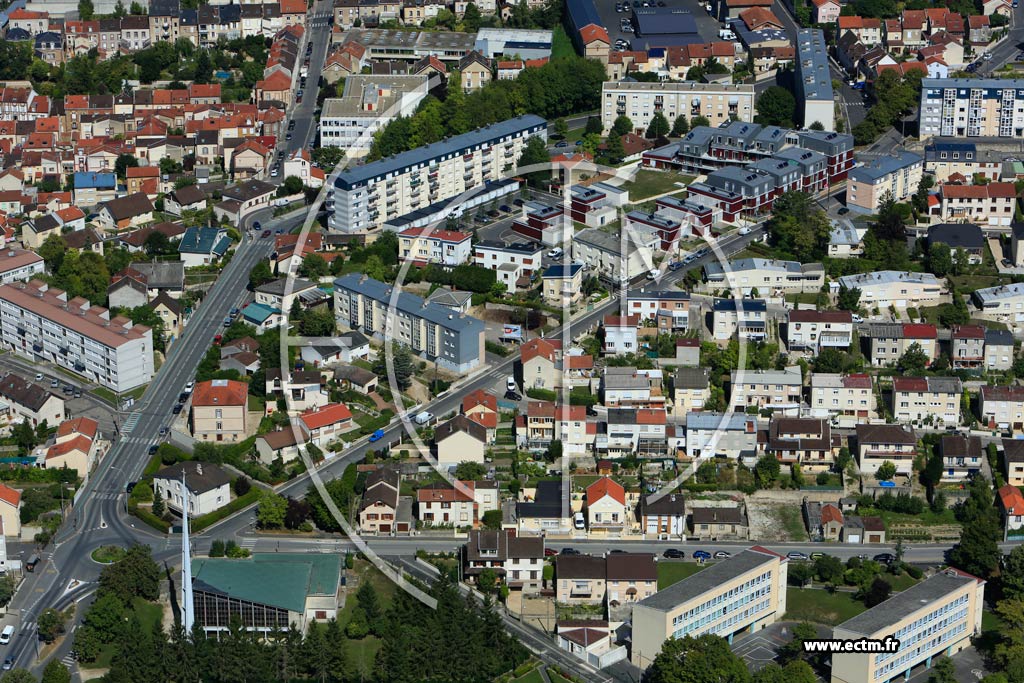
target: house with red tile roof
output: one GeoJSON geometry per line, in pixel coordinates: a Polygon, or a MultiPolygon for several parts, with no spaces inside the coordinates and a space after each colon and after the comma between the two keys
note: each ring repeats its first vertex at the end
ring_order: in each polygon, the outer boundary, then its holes
{"type": "Polygon", "coordinates": [[[3,527],[3,535],[7,537],[19,537],[21,534],[21,524],[20,513],[22,500],[21,491],[12,488],[4,484],[0,484],[0,521],[3,527]]]}
{"type": "Polygon", "coordinates": [[[425,526],[453,526],[457,528],[469,527],[478,528],[485,513],[500,509],[500,499],[496,482],[490,481],[456,481],[454,485],[444,482],[431,483],[419,488],[416,493],[417,517],[425,526]]]}
{"type": "Polygon", "coordinates": [[[478,389],[466,395],[462,401],[462,413],[471,420],[483,426],[487,431],[488,442],[493,442],[498,424],[499,416],[497,398],[494,394],[478,389]]]}
{"type": "Polygon", "coordinates": [[[244,382],[232,380],[216,379],[197,383],[193,391],[189,423],[192,435],[196,440],[220,443],[224,442],[231,443],[243,440],[248,436],[248,385],[244,382]]]}
{"type": "Polygon", "coordinates": [[[1020,537],[1024,528],[1024,496],[1019,488],[1006,484],[998,489],[999,501],[1004,521],[1005,539],[1011,536],[1020,537]]]}
{"type": "Polygon", "coordinates": [[[627,514],[626,493],[623,486],[608,476],[599,479],[586,488],[586,505],[588,526],[591,533],[597,533],[621,532],[627,524],[627,514]]]}

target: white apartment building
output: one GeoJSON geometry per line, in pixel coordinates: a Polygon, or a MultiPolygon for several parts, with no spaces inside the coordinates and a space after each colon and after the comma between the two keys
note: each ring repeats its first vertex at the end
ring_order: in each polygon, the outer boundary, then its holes
{"type": "Polygon", "coordinates": [[[997,429],[1004,432],[1017,433],[1024,431],[1024,387],[1016,386],[986,386],[981,387],[978,408],[981,422],[990,429],[997,429]]]}
{"type": "Polygon", "coordinates": [[[460,195],[464,192],[501,179],[513,169],[529,138],[536,136],[547,141],[547,121],[535,115],[524,115],[360,166],[349,168],[337,176],[328,198],[329,230],[338,232],[360,233],[380,227],[388,221],[460,195]]]}
{"type": "Polygon", "coordinates": [[[365,156],[370,150],[374,134],[399,117],[412,115],[429,91],[428,75],[379,75],[359,74],[346,77],[342,98],[329,98],[324,101],[320,119],[320,144],[325,147],[337,147],[345,150],[349,158],[365,156]]]}
{"type": "Polygon", "coordinates": [[[984,317],[1001,322],[1011,322],[1015,323],[1024,322],[1024,283],[1014,283],[976,290],[973,295],[974,300],[984,317]]]}
{"type": "Polygon", "coordinates": [[[742,459],[747,466],[752,466],[757,457],[757,417],[741,413],[718,413],[701,411],[688,414],[685,419],[686,431],[686,452],[688,457],[695,460],[716,457],[723,457],[733,460],[742,459]]]}
{"type": "Polygon", "coordinates": [[[920,135],[922,139],[935,136],[952,137],[1001,137],[1024,138],[1024,80],[1018,79],[974,78],[924,78],[922,82],[920,97],[920,135]]]}
{"type": "Polygon", "coordinates": [[[839,284],[849,289],[855,288],[861,290],[860,306],[869,310],[876,308],[883,311],[892,306],[898,309],[910,307],[933,306],[943,302],[946,291],[942,281],[932,274],[901,271],[878,271],[839,277],[839,284]]]}
{"type": "Polygon", "coordinates": [[[601,117],[605,131],[610,130],[618,116],[625,115],[631,120],[636,130],[642,132],[646,130],[656,112],[662,113],[670,124],[681,114],[691,118],[705,116],[713,128],[732,119],[750,123],[754,114],[755,91],[753,85],[711,84],[691,81],[669,82],[610,81],[603,83],[601,117]]]}
{"type": "Polygon", "coordinates": [[[955,377],[894,377],[893,382],[893,415],[897,421],[902,423],[917,422],[937,426],[954,426],[960,423],[960,409],[963,390],[962,380],[955,377]]]}
{"type": "Polygon", "coordinates": [[[410,261],[417,265],[438,264],[452,266],[464,264],[469,260],[472,250],[472,234],[463,232],[440,229],[420,228],[409,228],[399,233],[399,257],[404,261],[410,261]]]}
{"type": "Polygon", "coordinates": [[[815,354],[826,348],[848,349],[852,343],[853,333],[852,312],[846,311],[791,310],[788,315],[786,334],[789,350],[802,350],[815,354]]]}
{"type": "Polygon", "coordinates": [[[844,641],[870,640],[879,642],[894,637],[899,643],[898,651],[883,653],[845,653],[832,655],[831,670],[831,683],[872,683],[908,678],[912,669],[922,664],[929,667],[940,657],[949,657],[970,646],[972,637],[981,632],[985,581],[950,567],[835,627],[831,637],[844,641]]]}
{"type": "Polygon", "coordinates": [[[752,407],[773,409],[777,413],[796,415],[802,403],[802,376],[799,366],[791,366],[782,371],[772,370],[733,370],[731,377],[731,395],[730,404],[736,412],[743,412],[752,407]]]}
{"type": "Polygon", "coordinates": [[[605,354],[616,355],[631,353],[636,353],[638,349],[638,328],[640,321],[639,316],[633,315],[622,316],[614,315],[608,315],[603,318],[604,340],[602,350],[605,354]]]}
{"type": "Polygon", "coordinates": [[[755,632],[778,620],[786,611],[787,558],[759,546],[754,546],[686,578],[637,603],[632,613],[632,663],[643,670],[649,667],[667,639],[714,634],[725,638],[731,643],[734,634],[742,631],[755,632]]]}
{"type": "Polygon", "coordinates": [[[714,261],[706,265],[704,271],[709,287],[723,287],[738,291],[744,296],[777,296],[792,293],[813,293],[819,291],[824,283],[824,267],[819,263],[802,264],[798,262],[755,258],[732,259],[728,264],[728,271],[722,263],[714,261]]]}
{"type": "Polygon", "coordinates": [[[26,283],[0,285],[0,345],[34,362],[51,362],[111,390],[121,392],[149,383],[154,373],[152,332],[149,327],[133,325],[127,318],[112,316],[107,309],[94,306],[80,296],[70,300],[66,293],[34,280],[26,283]]]}
{"type": "Polygon", "coordinates": [[[649,407],[664,406],[665,398],[661,391],[662,374],[660,370],[642,370],[632,367],[613,367],[606,368],[601,381],[601,389],[603,393],[603,405],[610,407],[649,407]]]}
{"type": "Polygon", "coordinates": [[[597,228],[581,230],[574,235],[571,247],[572,262],[584,264],[588,272],[620,286],[637,277],[655,268],[654,255],[660,244],[660,239],[655,231],[638,227],[615,235],[597,228]]]}
{"type": "Polygon", "coordinates": [[[7,284],[18,281],[28,280],[45,270],[44,260],[33,251],[10,248],[0,249],[0,284],[7,284]]]}
{"type": "Polygon", "coordinates": [[[542,268],[543,246],[537,242],[518,242],[509,244],[499,241],[482,240],[473,246],[473,264],[496,271],[498,282],[505,285],[507,293],[515,293],[518,289],[517,283],[524,277],[528,279],[542,268]]]}
{"type": "Polygon", "coordinates": [[[877,402],[871,375],[867,374],[844,375],[836,373],[812,373],[810,380],[811,415],[815,417],[833,416],[854,423],[877,417],[877,402]]]}

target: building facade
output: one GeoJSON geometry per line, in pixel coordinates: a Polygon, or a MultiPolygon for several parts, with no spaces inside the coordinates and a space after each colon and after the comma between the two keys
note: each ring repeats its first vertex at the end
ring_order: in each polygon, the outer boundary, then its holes
{"type": "Polygon", "coordinates": [[[602,87],[602,123],[606,131],[611,129],[617,116],[626,115],[638,131],[646,131],[655,113],[662,113],[671,125],[678,116],[683,115],[690,119],[700,116],[706,117],[712,126],[733,120],[750,122],[754,114],[755,93],[753,85],[707,84],[690,81],[672,82],[640,82],[631,81],[605,82],[602,87]]]}

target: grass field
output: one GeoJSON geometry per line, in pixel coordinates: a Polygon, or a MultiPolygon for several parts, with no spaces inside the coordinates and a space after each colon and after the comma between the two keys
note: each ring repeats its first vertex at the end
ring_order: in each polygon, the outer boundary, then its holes
{"type": "Polygon", "coordinates": [[[576,52],[570,39],[561,25],[559,25],[554,28],[552,39],[552,49],[551,60],[569,56],[574,56],[576,52]]]}
{"type": "Polygon", "coordinates": [[[658,585],[659,591],[702,570],[706,566],[693,562],[667,561],[660,561],[657,563],[658,585]]]}
{"type": "Polygon", "coordinates": [[[635,203],[646,198],[683,189],[677,183],[688,185],[693,179],[692,177],[666,172],[647,170],[637,170],[633,180],[622,184],[622,188],[630,191],[630,202],[635,203]]]}
{"type": "MultiPolygon", "coordinates": [[[[385,607],[389,605],[396,589],[395,584],[367,561],[356,559],[352,570],[348,572],[349,577],[358,577],[352,590],[346,597],[345,604],[338,616],[338,621],[342,627],[347,625],[357,604],[355,594],[362,582],[369,581],[375,588],[381,605],[385,607]]],[[[352,669],[359,680],[368,680],[372,677],[375,657],[382,643],[377,637],[371,635],[359,640],[346,640],[352,669]]]]}
{"type": "Polygon", "coordinates": [[[790,621],[806,621],[828,625],[835,625],[841,623],[866,610],[865,606],[860,602],[854,599],[852,592],[838,592],[831,594],[824,590],[810,589],[802,590],[798,588],[787,587],[787,611],[783,619],[790,621]]]}
{"type": "Polygon", "coordinates": [[[909,574],[903,573],[898,576],[894,576],[886,572],[880,575],[882,579],[888,582],[892,587],[894,592],[901,592],[917,584],[918,580],[913,578],[909,574]]]}
{"type": "Polygon", "coordinates": [[[540,672],[539,668],[538,668],[531,671],[525,675],[519,678],[513,679],[513,683],[544,683],[544,679],[540,672]]]}

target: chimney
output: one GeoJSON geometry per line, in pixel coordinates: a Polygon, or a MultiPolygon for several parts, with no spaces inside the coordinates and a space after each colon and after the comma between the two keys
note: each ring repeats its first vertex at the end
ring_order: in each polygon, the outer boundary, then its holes
{"type": "Polygon", "coordinates": [[[203,472],[202,471],[202,463],[196,463],[196,471],[197,475],[202,476],[203,472]]]}

